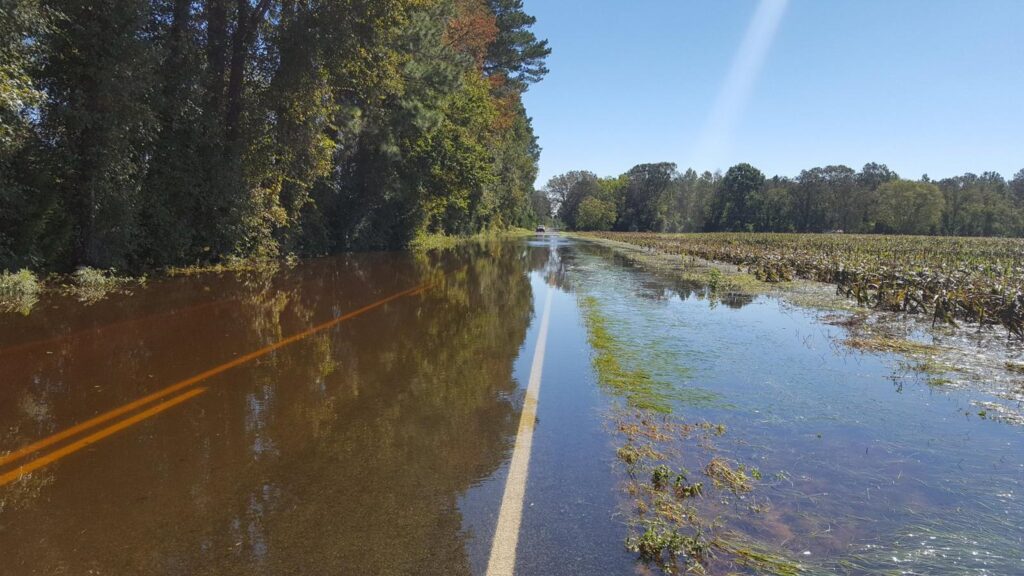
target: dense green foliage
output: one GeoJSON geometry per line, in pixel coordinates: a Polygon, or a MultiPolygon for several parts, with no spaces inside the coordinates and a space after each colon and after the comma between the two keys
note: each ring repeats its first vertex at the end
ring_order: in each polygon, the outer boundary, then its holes
{"type": "Polygon", "coordinates": [[[130,269],[221,261],[229,257],[275,257],[286,253],[319,254],[346,249],[403,247],[420,233],[459,234],[535,222],[533,187],[539,150],[521,100],[522,92],[546,73],[547,44],[529,31],[535,19],[524,13],[521,0],[11,0],[0,8],[0,269],[65,269],[86,265],[130,269]]]}
{"type": "Polygon", "coordinates": [[[868,163],[859,172],[845,166],[830,166],[802,171],[796,178],[768,177],[750,164],[737,164],[723,174],[688,170],[680,174],[673,163],[641,164],[617,178],[600,178],[591,172],[573,171],[551,178],[545,189],[553,205],[553,214],[569,229],[674,232],[735,231],[780,232],[822,232],[883,233],[964,236],[1024,236],[1024,169],[1008,182],[997,173],[969,174],[932,182],[926,175],[916,181],[904,180],[884,165],[868,163]]]}

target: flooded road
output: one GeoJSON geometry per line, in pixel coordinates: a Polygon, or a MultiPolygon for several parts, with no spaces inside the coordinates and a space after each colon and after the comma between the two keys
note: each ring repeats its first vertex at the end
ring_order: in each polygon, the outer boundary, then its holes
{"type": "Polygon", "coordinates": [[[637,556],[624,548],[631,507],[621,488],[630,478],[615,453],[621,444],[611,423],[624,399],[601,384],[595,371],[581,297],[594,298],[619,336],[641,351],[622,362],[640,363],[667,388],[672,417],[720,423],[729,429],[716,448],[731,459],[756,465],[765,478],[751,493],[714,512],[731,529],[799,560],[808,573],[1015,574],[1024,559],[1024,431],[978,417],[963,392],[945,392],[892,371],[893,358],[850,353],[834,344],[842,330],[774,298],[719,298],[634,267],[605,248],[545,235],[531,240],[495,242],[437,254],[358,254],[316,260],[271,272],[167,278],[89,306],[57,297],[43,302],[29,316],[0,316],[0,574],[484,574],[505,537],[494,538],[507,488],[536,350],[545,350],[534,418],[514,559],[516,574],[634,574],[637,556]],[[537,346],[544,309],[550,314],[546,338],[537,346]]]}
{"type": "Polygon", "coordinates": [[[6,317],[1,347],[0,418],[4,451],[24,446],[358,309],[428,282],[430,289],[389,301],[360,315],[195,383],[206,391],[0,488],[0,572],[7,574],[85,574],[470,573],[458,497],[502,465],[517,415],[512,368],[532,317],[529,255],[522,246],[498,245],[468,265],[464,258],[418,258],[402,254],[373,254],[316,261],[274,274],[169,279],[155,282],[130,297],[114,297],[91,308],[59,301],[24,318],[6,317]]]}

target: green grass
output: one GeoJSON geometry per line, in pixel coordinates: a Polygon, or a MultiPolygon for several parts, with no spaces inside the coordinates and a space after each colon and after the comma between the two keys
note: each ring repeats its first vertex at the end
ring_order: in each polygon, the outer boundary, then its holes
{"type": "Polygon", "coordinates": [[[168,267],[164,269],[164,273],[169,276],[190,276],[204,274],[239,273],[239,272],[254,273],[276,272],[282,266],[295,266],[298,262],[298,258],[292,253],[282,259],[229,257],[222,261],[215,264],[198,264],[180,267],[168,267]]]}
{"type": "Polygon", "coordinates": [[[844,343],[849,347],[860,350],[871,352],[881,352],[894,353],[909,356],[929,356],[937,352],[938,348],[934,346],[896,337],[880,335],[868,335],[868,336],[848,338],[844,343]]]}
{"type": "Polygon", "coordinates": [[[137,277],[118,276],[115,270],[100,270],[88,267],[78,268],[69,278],[71,283],[64,284],[63,288],[66,293],[74,297],[79,301],[87,304],[98,302],[113,293],[126,293],[129,287],[144,284],[146,280],[145,276],[137,277]]]}
{"type": "Polygon", "coordinates": [[[453,235],[420,233],[410,244],[409,249],[416,252],[438,250],[449,250],[467,243],[527,237],[535,235],[534,231],[522,228],[509,228],[505,229],[495,228],[471,235],[453,235]]]}
{"type": "MultiPolygon", "coordinates": [[[[656,354],[635,343],[623,341],[616,337],[610,319],[603,314],[595,297],[588,296],[581,298],[580,303],[588,333],[588,341],[592,350],[592,365],[597,375],[599,384],[613,395],[625,399],[630,407],[662,413],[671,413],[674,401],[685,401],[702,402],[714,399],[714,395],[672,384],[655,378],[647,369],[628,366],[657,362],[656,354]]],[[[685,375],[687,371],[684,367],[674,366],[674,372],[685,375]]]]}
{"type": "Polygon", "coordinates": [[[28,270],[21,270],[15,273],[5,272],[0,273],[0,312],[16,312],[28,315],[45,292],[58,292],[68,295],[85,304],[91,304],[99,301],[114,293],[127,293],[131,287],[145,285],[146,276],[136,277],[119,276],[114,270],[101,270],[88,267],[84,267],[67,276],[53,275],[45,282],[39,280],[35,274],[28,270]]]}
{"type": "Polygon", "coordinates": [[[766,574],[778,576],[796,576],[806,573],[799,564],[761,545],[747,541],[741,537],[730,538],[723,535],[714,541],[715,548],[728,554],[734,558],[737,565],[753,570],[758,574],[766,574]]]}
{"type": "Polygon", "coordinates": [[[34,273],[26,269],[13,273],[5,271],[0,273],[0,311],[28,314],[39,299],[43,286],[34,273]]]}

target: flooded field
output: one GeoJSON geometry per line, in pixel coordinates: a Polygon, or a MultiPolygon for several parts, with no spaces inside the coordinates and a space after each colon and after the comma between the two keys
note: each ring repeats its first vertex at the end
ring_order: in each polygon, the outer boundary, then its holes
{"type": "Polygon", "coordinates": [[[28,316],[0,315],[0,574],[484,574],[496,543],[494,537],[544,307],[550,294],[550,322],[515,559],[517,574],[585,574],[657,572],[623,544],[646,526],[636,508],[638,488],[653,472],[623,458],[621,448],[640,437],[627,426],[636,421],[694,428],[695,434],[647,434],[665,465],[707,485],[703,493],[682,499],[711,548],[700,563],[709,573],[764,572],[764,566],[735,552],[740,545],[774,559],[777,573],[910,574],[1017,574],[1024,561],[1024,428],[979,416],[984,391],[929,385],[927,375],[900,369],[899,355],[857,352],[841,345],[846,329],[775,297],[729,297],[639,268],[609,248],[554,236],[474,245],[446,252],[357,254],[311,261],[273,271],[160,279],[89,306],[59,296],[42,300],[28,316]],[[750,480],[746,490],[718,489],[711,458],[727,463],[750,480]],[[611,385],[602,357],[614,358],[616,375],[642,375],[647,391],[611,385]],[[594,335],[598,319],[608,334],[605,342],[594,335]]]}

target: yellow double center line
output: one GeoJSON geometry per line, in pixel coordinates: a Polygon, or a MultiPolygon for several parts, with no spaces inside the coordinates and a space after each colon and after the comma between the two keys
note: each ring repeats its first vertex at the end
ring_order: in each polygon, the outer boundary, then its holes
{"type": "MultiPolygon", "coordinates": [[[[0,457],[0,467],[16,461],[156,401],[193,386],[198,383],[263,356],[283,347],[333,327],[342,322],[349,320],[395,300],[421,293],[431,286],[427,283],[399,292],[269,345],[159,390],[139,399],[109,411],[0,457]]],[[[24,475],[84,448],[100,440],[206,392],[207,388],[196,388],[169,399],[45,455],[25,463],[9,472],[0,474],[0,487],[15,481],[24,475]]]]}

